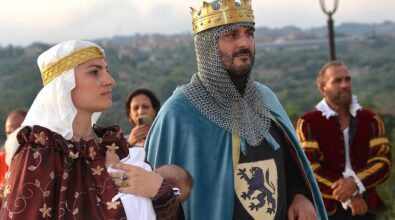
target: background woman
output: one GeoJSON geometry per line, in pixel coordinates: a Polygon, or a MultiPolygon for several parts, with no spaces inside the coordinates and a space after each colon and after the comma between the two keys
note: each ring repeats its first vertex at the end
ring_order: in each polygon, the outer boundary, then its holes
{"type": "Polygon", "coordinates": [[[127,99],[125,103],[125,107],[126,113],[128,118],[131,123],[132,127],[131,131],[128,137],[128,143],[131,145],[135,145],[141,147],[143,147],[147,135],[151,124],[159,111],[160,107],[160,102],[153,92],[147,89],[137,89],[130,94],[127,99]]]}

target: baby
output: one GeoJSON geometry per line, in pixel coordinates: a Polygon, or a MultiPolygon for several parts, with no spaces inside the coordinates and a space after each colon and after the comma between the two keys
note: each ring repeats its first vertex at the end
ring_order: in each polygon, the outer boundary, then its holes
{"type": "MultiPolygon", "coordinates": [[[[174,185],[173,189],[177,199],[181,202],[185,201],[188,197],[193,184],[193,179],[189,173],[189,172],[175,165],[164,165],[153,171],[174,185]]],[[[118,193],[113,199],[114,202],[120,197],[128,219],[155,219],[155,215],[151,200],[149,198],[138,196],[132,194],[118,193]]],[[[144,162],[145,156],[145,152],[143,148],[133,147],[129,149],[129,155],[121,160],[114,150],[108,149],[106,152],[106,159],[105,163],[108,172],[119,172],[119,170],[111,168],[111,165],[120,162],[138,166],[148,171],[152,171],[152,169],[150,165],[144,162]]]]}
{"type": "Polygon", "coordinates": [[[193,186],[193,179],[189,172],[183,169],[176,165],[170,164],[166,165],[164,165],[154,170],[154,172],[159,174],[160,175],[165,179],[170,182],[171,182],[174,187],[177,187],[172,189],[176,189],[175,192],[177,196],[176,198],[181,202],[185,201],[189,196],[191,190],[193,186]],[[177,191],[178,188],[178,193],[177,191]]]}
{"type": "MultiPolygon", "coordinates": [[[[119,193],[111,199],[114,202],[120,198],[122,202],[127,219],[142,220],[155,220],[156,218],[151,199],[146,197],[138,196],[133,194],[119,193]]],[[[129,155],[121,160],[114,150],[110,149],[106,150],[106,159],[105,163],[108,172],[122,172],[121,170],[113,169],[111,165],[119,162],[128,164],[140,167],[148,171],[152,171],[151,166],[144,162],[145,156],[145,152],[143,148],[135,147],[129,149],[129,155]]]]}

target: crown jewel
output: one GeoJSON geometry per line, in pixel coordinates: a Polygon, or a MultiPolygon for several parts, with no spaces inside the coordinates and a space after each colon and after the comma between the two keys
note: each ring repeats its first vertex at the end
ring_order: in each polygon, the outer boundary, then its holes
{"type": "Polygon", "coordinates": [[[204,2],[203,1],[203,5],[199,11],[191,7],[192,20],[193,30],[195,34],[207,29],[223,25],[232,23],[247,22],[254,22],[254,18],[253,11],[251,5],[251,0],[240,0],[240,3],[233,0],[217,0],[210,3],[204,2]]]}

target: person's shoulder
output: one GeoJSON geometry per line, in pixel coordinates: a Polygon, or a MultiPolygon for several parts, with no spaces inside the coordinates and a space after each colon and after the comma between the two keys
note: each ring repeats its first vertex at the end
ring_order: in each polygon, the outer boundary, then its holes
{"type": "Polygon", "coordinates": [[[282,105],[281,104],[279,100],[273,91],[268,87],[267,86],[255,81],[255,85],[258,90],[263,96],[263,97],[267,103],[269,103],[272,108],[278,107],[282,105]]]}
{"type": "Polygon", "coordinates": [[[267,86],[255,81],[256,82],[254,82],[256,86],[259,90],[260,91],[266,96],[272,96],[276,97],[273,91],[268,87],[267,86]]]}
{"type": "Polygon", "coordinates": [[[373,116],[377,115],[379,114],[371,110],[365,108],[361,108],[363,109],[359,109],[357,112],[358,117],[359,116],[370,117],[375,117],[373,116]]]}
{"type": "Polygon", "coordinates": [[[50,130],[51,129],[37,125],[35,125],[31,127],[30,126],[26,126],[20,129],[17,134],[17,139],[20,145],[27,143],[30,144],[34,144],[46,146],[51,146],[56,145],[56,143],[60,140],[64,140],[64,138],[59,134],[50,130]]]}
{"type": "Polygon", "coordinates": [[[357,110],[357,114],[356,118],[362,122],[371,123],[380,123],[378,124],[384,123],[383,120],[382,116],[378,113],[368,109],[364,108],[357,110]]]}
{"type": "Polygon", "coordinates": [[[302,114],[300,117],[302,119],[306,121],[313,121],[319,118],[320,118],[324,117],[322,116],[322,112],[318,110],[315,109],[315,110],[310,111],[302,114]]]}
{"type": "Polygon", "coordinates": [[[30,147],[40,149],[51,147],[61,147],[60,143],[64,143],[64,138],[57,133],[52,131],[47,128],[41,126],[35,125],[31,127],[29,126],[21,127],[19,128],[9,135],[5,144],[6,158],[6,162],[9,166],[14,155],[21,151],[23,149],[30,147]]]}
{"type": "Polygon", "coordinates": [[[95,124],[93,127],[94,130],[96,134],[99,138],[108,139],[120,139],[124,138],[124,134],[123,130],[120,126],[116,125],[106,126],[103,127],[95,124]]]}
{"type": "Polygon", "coordinates": [[[170,104],[177,104],[187,101],[187,98],[185,94],[181,88],[176,88],[173,93],[165,103],[165,104],[169,105],[170,104]]]}
{"type": "Polygon", "coordinates": [[[160,110],[160,112],[164,113],[179,112],[184,112],[191,109],[192,106],[189,100],[181,88],[177,88],[169,98],[163,105],[160,110]]]}

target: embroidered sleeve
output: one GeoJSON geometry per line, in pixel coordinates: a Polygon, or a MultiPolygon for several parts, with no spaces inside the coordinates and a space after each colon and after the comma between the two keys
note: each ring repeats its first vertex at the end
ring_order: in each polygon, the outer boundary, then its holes
{"type": "Polygon", "coordinates": [[[296,128],[298,137],[301,145],[307,157],[310,162],[311,167],[313,171],[324,198],[332,198],[332,191],[331,187],[334,182],[342,176],[340,176],[326,169],[322,166],[324,158],[324,156],[320,149],[319,145],[313,130],[308,122],[301,118],[299,118],[297,124],[296,128]]]}
{"type": "Polygon", "coordinates": [[[161,185],[157,194],[153,199],[153,205],[155,210],[156,216],[158,220],[177,220],[180,212],[182,208],[181,209],[180,203],[176,198],[175,194],[173,192],[171,183],[165,180],[163,180],[162,185],[161,185]]]}
{"type": "MultiPolygon", "coordinates": [[[[5,185],[3,206],[2,204],[0,215],[0,219],[11,219],[15,220],[36,219],[50,219],[54,217],[54,210],[58,204],[53,202],[53,198],[55,197],[54,182],[55,177],[53,160],[48,160],[47,150],[40,148],[34,148],[30,146],[32,145],[27,143],[24,145],[20,146],[20,150],[10,165],[9,173],[5,185]]],[[[37,140],[44,142],[48,139],[43,132],[42,134],[37,140]]]]}
{"type": "Polygon", "coordinates": [[[366,189],[374,187],[382,182],[388,178],[390,174],[391,162],[391,147],[387,138],[385,132],[384,124],[382,119],[377,113],[373,118],[371,125],[371,135],[369,145],[369,157],[367,165],[364,169],[356,171],[358,177],[362,182],[366,189]]]}

